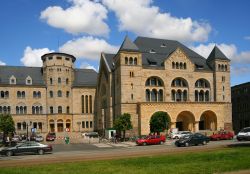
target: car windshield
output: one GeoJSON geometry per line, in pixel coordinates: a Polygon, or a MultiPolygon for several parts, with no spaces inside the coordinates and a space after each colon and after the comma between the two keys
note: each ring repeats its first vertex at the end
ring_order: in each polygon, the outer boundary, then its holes
{"type": "Polygon", "coordinates": [[[180,138],[181,139],[188,139],[192,136],[190,135],[185,135],[180,138]]]}

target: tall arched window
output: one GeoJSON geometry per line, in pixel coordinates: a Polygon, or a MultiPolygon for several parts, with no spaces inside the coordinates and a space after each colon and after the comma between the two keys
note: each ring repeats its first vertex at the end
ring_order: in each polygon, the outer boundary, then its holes
{"type": "Polygon", "coordinates": [[[137,58],[135,56],[134,61],[134,65],[137,65],[137,58]]]}
{"type": "Polygon", "coordinates": [[[58,97],[62,97],[62,91],[60,89],[58,92],[58,97]]]}
{"type": "Polygon", "coordinates": [[[176,69],[179,69],[179,64],[180,63],[176,62],[176,69]]]}
{"type": "Polygon", "coordinates": [[[195,90],[195,101],[199,101],[199,94],[198,90],[195,90]]]}
{"type": "Polygon", "coordinates": [[[81,96],[82,104],[82,113],[84,113],[84,95],[81,96]]]}
{"type": "Polygon", "coordinates": [[[151,77],[147,79],[145,83],[145,86],[147,86],[147,88],[145,91],[145,100],[148,101],[156,102],[159,101],[163,101],[164,85],[163,81],[158,77],[151,77]],[[150,88],[151,87],[151,89],[147,89],[150,88]]]}
{"type": "Polygon", "coordinates": [[[176,93],[174,89],[173,91],[172,89],[171,94],[172,101],[176,101],[176,93]]]}
{"type": "Polygon", "coordinates": [[[181,78],[176,78],[172,81],[171,86],[174,87],[188,87],[187,81],[181,78]]]}
{"type": "Polygon", "coordinates": [[[133,58],[131,56],[129,59],[129,64],[132,65],[133,65],[133,58]]]}
{"type": "Polygon", "coordinates": [[[40,98],[41,98],[41,92],[39,90],[37,93],[37,97],[40,98]]]}
{"type": "Polygon", "coordinates": [[[182,101],[182,91],[180,90],[178,90],[176,94],[176,101],[182,101]]]}
{"type": "Polygon", "coordinates": [[[50,79],[50,83],[52,86],[53,82],[53,79],[51,77],[50,79]]]}
{"type": "Polygon", "coordinates": [[[69,84],[69,80],[70,79],[66,78],[66,84],[69,84]]]}
{"type": "Polygon", "coordinates": [[[195,101],[203,102],[206,101],[210,101],[210,83],[205,79],[198,79],[195,84],[195,101]],[[205,91],[207,92],[204,92],[205,91]]]}
{"type": "Polygon", "coordinates": [[[148,89],[146,89],[146,95],[145,93],[146,97],[146,101],[150,101],[150,90],[148,89]]]}
{"type": "Polygon", "coordinates": [[[92,96],[90,94],[89,99],[90,111],[90,113],[94,113],[92,111],[92,96]]]}
{"type": "Polygon", "coordinates": [[[184,63],[184,69],[187,69],[186,63],[184,63]]]}
{"type": "Polygon", "coordinates": [[[183,69],[183,64],[184,63],[180,62],[180,69],[183,69]]]}
{"type": "Polygon", "coordinates": [[[70,108],[71,107],[67,106],[67,111],[66,111],[68,115],[70,112],[70,108]]]}
{"type": "Polygon", "coordinates": [[[202,89],[199,93],[199,101],[204,101],[204,91],[202,89]]]}
{"type": "Polygon", "coordinates": [[[187,101],[187,90],[184,90],[183,93],[183,101],[187,101]]]}
{"type": "Polygon", "coordinates": [[[175,69],[175,62],[172,62],[172,69],[175,69]]]}
{"type": "Polygon", "coordinates": [[[88,107],[88,96],[86,94],[85,98],[86,106],[86,113],[88,113],[89,112],[88,107]]]}
{"type": "Polygon", "coordinates": [[[58,113],[62,113],[62,106],[58,106],[58,113]]]}
{"type": "Polygon", "coordinates": [[[58,84],[61,84],[61,78],[59,76],[58,80],[58,84]]]}
{"type": "Polygon", "coordinates": [[[209,101],[209,92],[208,89],[205,93],[205,101],[209,101]]]}
{"type": "Polygon", "coordinates": [[[127,66],[128,62],[128,57],[125,57],[125,63],[127,66]]]}
{"type": "Polygon", "coordinates": [[[53,114],[53,106],[50,106],[50,114],[53,114]]]}

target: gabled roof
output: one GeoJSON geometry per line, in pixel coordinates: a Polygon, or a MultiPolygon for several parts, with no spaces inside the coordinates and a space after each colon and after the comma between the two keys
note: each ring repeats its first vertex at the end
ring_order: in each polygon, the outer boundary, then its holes
{"type": "Polygon", "coordinates": [[[126,36],[119,50],[120,51],[139,51],[138,47],[130,40],[128,36],[126,36]]]}
{"type": "Polygon", "coordinates": [[[217,59],[222,60],[230,61],[222,52],[217,46],[215,46],[208,57],[207,61],[209,62],[209,61],[217,59]]]}
{"type": "Polygon", "coordinates": [[[9,81],[11,76],[13,75],[16,79],[16,85],[26,85],[26,79],[29,75],[32,79],[32,85],[41,86],[45,86],[45,85],[42,74],[42,68],[40,67],[30,67],[12,66],[0,66],[0,84],[10,85],[9,81]]]}
{"type": "Polygon", "coordinates": [[[97,72],[92,69],[75,69],[74,72],[75,76],[73,84],[73,87],[91,87],[96,86],[97,82],[97,72]]]}

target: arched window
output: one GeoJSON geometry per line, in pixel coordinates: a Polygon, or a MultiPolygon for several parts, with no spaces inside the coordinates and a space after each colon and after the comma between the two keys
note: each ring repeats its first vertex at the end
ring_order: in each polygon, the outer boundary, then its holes
{"type": "Polygon", "coordinates": [[[61,78],[59,76],[58,80],[58,84],[61,84],[61,78]]]}
{"type": "Polygon", "coordinates": [[[39,90],[37,93],[37,97],[40,98],[41,98],[41,92],[39,90]]]}
{"type": "Polygon", "coordinates": [[[186,63],[184,63],[184,69],[187,69],[186,63]]]}
{"type": "Polygon", "coordinates": [[[182,91],[180,90],[178,90],[176,94],[176,101],[182,101],[182,91]]]}
{"type": "Polygon", "coordinates": [[[21,98],[21,92],[19,91],[17,91],[17,98],[21,98]]]}
{"type": "Polygon", "coordinates": [[[196,89],[195,92],[195,101],[199,101],[199,93],[196,89]]]}
{"type": "Polygon", "coordinates": [[[180,63],[176,62],[176,69],[179,69],[179,64],[180,63]]]}
{"type": "Polygon", "coordinates": [[[199,93],[199,101],[204,101],[204,91],[202,89],[199,93]]]}
{"type": "Polygon", "coordinates": [[[133,65],[133,58],[131,56],[129,59],[129,64],[132,65],[133,65]]]}
{"type": "Polygon", "coordinates": [[[22,94],[21,98],[25,98],[25,91],[22,91],[22,93],[21,96],[22,94]]]}
{"type": "Polygon", "coordinates": [[[158,77],[151,77],[147,79],[145,85],[146,86],[158,86],[159,87],[164,86],[163,81],[158,77]]]}
{"type": "Polygon", "coordinates": [[[69,80],[70,79],[66,78],[66,84],[69,84],[69,80]]]}
{"type": "Polygon", "coordinates": [[[127,66],[128,62],[128,57],[125,57],[125,63],[127,66]]]}
{"type": "Polygon", "coordinates": [[[33,91],[33,98],[36,98],[37,96],[37,95],[36,91],[33,91]]]}
{"type": "Polygon", "coordinates": [[[148,89],[146,89],[146,101],[150,101],[150,90],[148,89]]]}
{"type": "Polygon", "coordinates": [[[158,92],[158,101],[163,101],[163,90],[161,88],[158,92]]]}
{"type": "Polygon", "coordinates": [[[225,65],[225,71],[227,71],[227,65],[225,65]]]}
{"type": "Polygon", "coordinates": [[[181,61],[180,65],[180,69],[183,69],[183,63],[181,61]]]}
{"type": "Polygon", "coordinates": [[[186,81],[187,80],[185,80],[181,78],[176,78],[172,81],[171,86],[174,87],[188,87],[188,85],[186,81]]]}
{"type": "Polygon", "coordinates": [[[218,65],[218,69],[220,72],[221,68],[221,65],[219,63],[218,65]]]}
{"type": "Polygon", "coordinates": [[[48,92],[50,93],[50,98],[53,98],[53,91],[48,92]]]}
{"type": "Polygon", "coordinates": [[[157,90],[155,89],[154,88],[151,92],[151,101],[157,101],[157,90]]]}
{"type": "Polygon", "coordinates": [[[67,114],[71,113],[70,112],[70,108],[71,107],[67,106],[67,114]]]}
{"type": "Polygon", "coordinates": [[[50,113],[53,114],[53,106],[50,106],[50,113]]]}
{"type": "Polygon", "coordinates": [[[175,62],[172,62],[172,69],[175,69],[175,62]]]}
{"type": "Polygon", "coordinates": [[[173,91],[172,89],[171,94],[172,101],[176,101],[176,93],[174,89],[173,91]]]}
{"type": "Polygon", "coordinates": [[[84,113],[84,96],[83,94],[81,98],[82,102],[82,113],[84,113]]]}
{"type": "Polygon", "coordinates": [[[89,112],[88,107],[88,102],[89,104],[88,100],[88,96],[86,94],[85,98],[86,108],[86,113],[88,113],[89,112]]]}
{"type": "Polygon", "coordinates": [[[58,97],[62,97],[62,91],[60,89],[58,92],[58,97]]]}
{"type": "Polygon", "coordinates": [[[50,79],[50,83],[52,86],[53,82],[53,79],[51,77],[50,79]]]}
{"type": "Polygon", "coordinates": [[[134,61],[134,65],[137,65],[137,58],[135,56],[134,61]]]}
{"type": "Polygon", "coordinates": [[[62,106],[58,106],[58,113],[62,113],[62,106]]]}
{"type": "Polygon", "coordinates": [[[90,94],[89,99],[90,111],[90,113],[94,113],[92,111],[92,96],[90,94]]]}
{"type": "Polygon", "coordinates": [[[221,70],[224,71],[224,65],[222,63],[221,68],[221,70]]]}
{"type": "Polygon", "coordinates": [[[209,92],[208,89],[205,93],[205,101],[209,101],[209,92]]]}
{"type": "Polygon", "coordinates": [[[187,101],[187,90],[184,90],[183,95],[183,101],[187,101]]]}

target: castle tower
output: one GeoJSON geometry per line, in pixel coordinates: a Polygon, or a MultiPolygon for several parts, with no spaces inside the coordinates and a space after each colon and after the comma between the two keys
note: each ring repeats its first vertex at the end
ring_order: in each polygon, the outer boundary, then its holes
{"type": "Polygon", "coordinates": [[[72,107],[73,109],[72,102],[72,86],[74,79],[74,63],[76,59],[74,56],[68,54],[60,53],[50,53],[42,56],[43,66],[43,76],[47,89],[47,109],[46,107],[48,118],[48,130],[52,132],[63,132],[67,128],[71,130],[72,122],[72,107]]]}
{"type": "Polygon", "coordinates": [[[221,51],[217,46],[215,46],[209,56],[207,60],[207,62],[213,70],[214,72],[214,98],[216,102],[231,102],[231,96],[230,77],[230,61],[221,51]]]}

